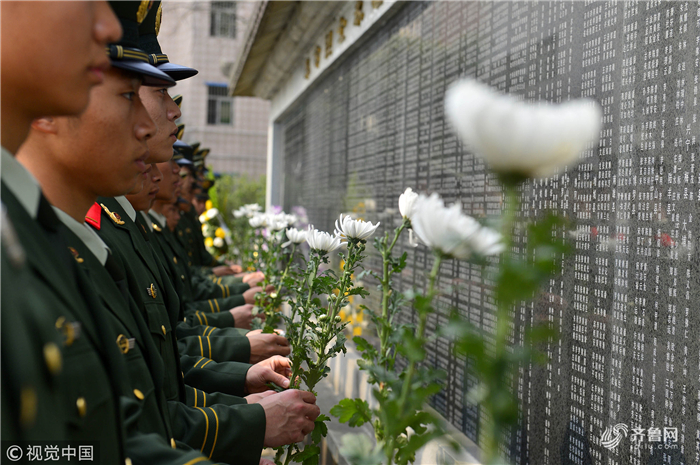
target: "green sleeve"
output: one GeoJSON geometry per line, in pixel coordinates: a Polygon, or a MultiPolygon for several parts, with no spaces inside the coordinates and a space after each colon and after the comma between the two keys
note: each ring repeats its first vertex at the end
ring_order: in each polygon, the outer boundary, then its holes
{"type": "Polygon", "coordinates": [[[181,367],[184,377],[185,384],[207,392],[220,392],[241,397],[245,395],[245,383],[247,371],[253,366],[247,363],[231,362],[216,362],[206,357],[187,355],[180,356],[181,367]]]}
{"type": "Polygon", "coordinates": [[[247,363],[250,359],[250,344],[247,337],[212,336],[218,329],[211,326],[207,334],[203,335],[178,338],[178,346],[180,355],[190,355],[210,358],[218,362],[226,362],[231,361],[247,363]]]}
{"type": "Polygon", "coordinates": [[[258,404],[224,405],[214,404],[203,407],[190,407],[182,403],[170,401],[168,405],[171,415],[174,435],[183,442],[196,450],[200,450],[204,455],[212,460],[241,465],[258,465],[263,447],[266,424],[264,408],[258,404]]]}

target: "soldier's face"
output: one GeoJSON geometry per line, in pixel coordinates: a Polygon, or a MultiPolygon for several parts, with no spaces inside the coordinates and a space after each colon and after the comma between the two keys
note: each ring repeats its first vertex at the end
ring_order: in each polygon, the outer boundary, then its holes
{"type": "Polygon", "coordinates": [[[156,124],[157,130],[155,135],[150,139],[148,143],[150,155],[148,163],[162,163],[171,159],[173,154],[173,145],[176,140],[177,126],[174,121],[181,116],[179,108],[168,93],[167,88],[163,87],[148,87],[144,86],[139,90],[139,95],[150,116],[156,124]]]}
{"type": "Polygon", "coordinates": [[[105,82],[93,89],[89,106],[79,118],[56,118],[58,142],[61,146],[62,165],[68,170],[75,183],[82,186],[98,196],[116,196],[125,194],[141,188],[144,180],[143,174],[148,168],[145,162],[148,156],[147,140],[155,133],[155,126],[139,98],[140,79],[113,67],[105,73],[105,82]]]}
{"type": "Polygon", "coordinates": [[[102,82],[104,71],[110,66],[104,47],[108,42],[116,42],[122,35],[121,26],[108,3],[104,1],[4,1],[0,1],[0,34],[2,45],[0,76],[2,84],[2,106],[21,111],[32,118],[48,115],[76,115],[87,107],[91,87],[102,82]]]}
{"type": "Polygon", "coordinates": [[[173,205],[168,205],[163,208],[163,213],[166,218],[167,225],[170,230],[174,231],[180,219],[179,210],[173,205]]]}
{"type": "Polygon", "coordinates": [[[162,174],[162,181],[159,190],[155,199],[171,203],[175,201],[176,197],[176,192],[180,184],[179,167],[176,162],[171,161],[164,163],[158,163],[158,168],[162,174]]]}
{"type": "Polygon", "coordinates": [[[160,183],[162,179],[162,175],[156,164],[150,164],[146,174],[146,178],[142,190],[136,194],[125,196],[129,201],[136,211],[146,211],[150,210],[158,192],[160,183]]]}

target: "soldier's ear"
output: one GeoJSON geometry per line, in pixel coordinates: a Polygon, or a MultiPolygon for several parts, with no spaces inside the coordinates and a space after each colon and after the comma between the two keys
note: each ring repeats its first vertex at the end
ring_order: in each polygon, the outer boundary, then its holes
{"type": "Polygon", "coordinates": [[[31,125],[32,129],[43,133],[50,134],[57,134],[57,129],[56,120],[52,117],[42,117],[34,120],[31,125]]]}

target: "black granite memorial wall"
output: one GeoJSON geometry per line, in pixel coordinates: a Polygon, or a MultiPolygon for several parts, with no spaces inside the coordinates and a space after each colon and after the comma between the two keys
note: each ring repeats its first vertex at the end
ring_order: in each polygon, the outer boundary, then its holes
{"type": "MultiPolygon", "coordinates": [[[[587,96],[601,103],[605,118],[599,146],[583,154],[580,165],[559,176],[526,184],[520,217],[535,219],[550,209],[574,222],[574,252],[562,260],[563,274],[549,282],[538,299],[517,308],[512,341],[521,344],[525,328],[535,321],[553,321],[561,337],[548,347],[549,364],[525,367],[512,385],[522,404],[519,427],[507,438],[505,451],[515,464],[698,464],[700,455],[700,272],[697,250],[700,224],[700,160],[698,149],[698,76],[700,69],[700,15],[698,2],[410,2],[322,80],[284,118],[284,206],[304,205],[317,228],[331,231],[339,212],[352,212],[391,228],[398,224],[397,199],[407,186],[421,192],[439,192],[448,203],[460,201],[466,213],[479,217],[499,215],[502,204],[501,188],[480,160],[463,148],[444,120],[443,103],[446,87],[461,76],[470,76],[525,99],[557,102],[587,96]],[[600,441],[607,427],[610,441],[600,441]]],[[[449,373],[443,392],[434,398],[433,406],[471,439],[479,441],[480,408],[465,402],[464,393],[474,384],[465,361],[453,355],[447,342],[439,338],[429,349],[429,361],[449,373]]],[[[439,299],[443,308],[457,307],[463,316],[488,330],[494,328],[494,302],[481,268],[452,260],[443,265],[439,284],[453,289],[439,299]]],[[[409,268],[397,281],[400,288],[423,287],[432,258],[426,248],[411,249],[405,237],[400,249],[409,251],[409,268]]],[[[429,321],[429,332],[447,322],[440,314],[429,321]]],[[[370,257],[368,266],[379,268],[378,257],[370,257]]],[[[410,308],[401,314],[405,322],[413,318],[410,308]]]]}

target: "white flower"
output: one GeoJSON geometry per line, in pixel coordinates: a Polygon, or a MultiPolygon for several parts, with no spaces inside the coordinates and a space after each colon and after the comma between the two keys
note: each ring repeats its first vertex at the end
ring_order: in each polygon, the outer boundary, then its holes
{"type": "Polygon", "coordinates": [[[365,240],[370,237],[376,230],[380,223],[379,222],[375,225],[370,222],[366,222],[361,220],[354,220],[348,215],[340,214],[339,218],[335,223],[335,234],[342,237],[343,240],[349,239],[356,239],[365,240]]]}
{"type": "Polygon", "coordinates": [[[207,237],[211,235],[213,235],[212,227],[207,223],[203,223],[205,224],[202,224],[202,230],[203,236],[207,237]]]}
{"type": "Polygon", "coordinates": [[[246,215],[246,213],[243,209],[242,207],[236,210],[233,210],[233,216],[236,218],[241,218],[246,215]]]}
{"type": "Polygon", "coordinates": [[[482,226],[473,218],[462,213],[460,205],[456,204],[446,208],[443,201],[435,192],[429,197],[422,195],[416,200],[411,220],[413,229],[420,239],[428,246],[448,256],[460,259],[468,259],[473,253],[484,256],[500,253],[504,248],[500,234],[488,228],[482,226]]]}
{"type": "Polygon", "coordinates": [[[314,249],[324,253],[332,252],[341,247],[341,238],[338,236],[332,236],[326,232],[319,231],[310,225],[306,233],[306,240],[312,250],[314,249]]]}
{"type": "Polygon", "coordinates": [[[294,228],[288,228],[286,231],[286,236],[287,234],[288,241],[283,244],[282,243],[282,247],[286,247],[292,244],[299,244],[305,241],[307,236],[307,231],[301,230],[294,228]]]}
{"type": "Polygon", "coordinates": [[[297,223],[298,219],[296,215],[292,214],[284,214],[285,219],[287,223],[287,226],[292,226],[297,223]]]}
{"type": "Polygon", "coordinates": [[[214,208],[212,208],[208,210],[203,214],[206,216],[207,220],[210,220],[218,216],[220,214],[219,213],[218,209],[214,208]]]}
{"type": "Polygon", "coordinates": [[[569,101],[561,104],[519,102],[515,97],[498,93],[488,86],[466,78],[451,85],[446,94],[445,103],[446,116],[464,143],[468,145],[498,173],[530,177],[546,177],[551,175],[559,168],[574,163],[587,145],[598,140],[602,122],[602,112],[599,104],[589,99],[569,101]]]}
{"type": "Polygon", "coordinates": [[[248,218],[252,218],[257,213],[261,212],[262,208],[259,204],[255,203],[256,204],[247,204],[242,207],[243,210],[248,218]]]}
{"type": "Polygon", "coordinates": [[[256,214],[249,219],[249,223],[253,228],[257,228],[266,226],[267,221],[267,218],[265,214],[256,213],[256,214]]]}
{"type": "Polygon", "coordinates": [[[218,248],[220,248],[224,246],[224,240],[220,237],[215,237],[213,241],[213,245],[218,248]]]}
{"type": "Polygon", "coordinates": [[[407,218],[410,219],[412,214],[415,202],[418,198],[418,193],[411,191],[413,190],[409,187],[400,195],[399,200],[399,210],[403,218],[407,218]]]}
{"type": "Polygon", "coordinates": [[[199,220],[202,224],[206,223],[208,219],[206,213],[206,211],[199,216],[199,220]]]}
{"type": "Polygon", "coordinates": [[[267,225],[271,230],[276,231],[280,231],[284,229],[288,226],[286,215],[282,213],[280,214],[271,214],[267,214],[267,225]]]}

